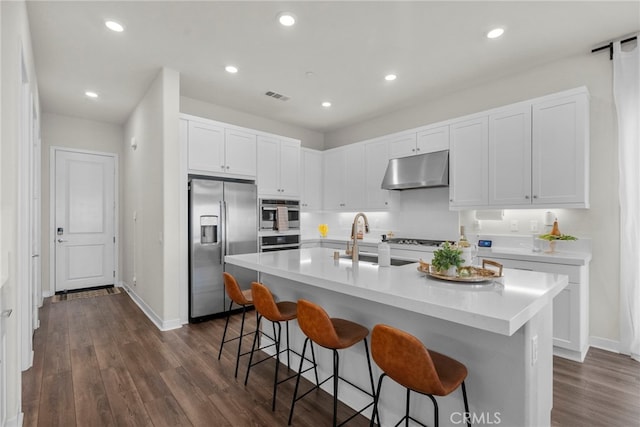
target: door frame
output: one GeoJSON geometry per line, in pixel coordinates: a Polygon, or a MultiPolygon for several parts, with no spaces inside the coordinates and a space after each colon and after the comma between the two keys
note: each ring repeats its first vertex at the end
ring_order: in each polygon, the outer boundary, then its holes
{"type": "Polygon", "coordinates": [[[112,157],[114,161],[114,233],[115,237],[114,248],[114,268],[115,272],[114,285],[121,286],[119,263],[119,244],[120,240],[119,231],[119,169],[118,154],[57,146],[51,146],[49,156],[49,234],[47,238],[49,241],[49,291],[52,295],[55,294],[56,274],[55,253],[56,249],[55,241],[56,237],[55,230],[56,186],[56,153],[61,152],[67,152],[80,154],[97,155],[112,157]]]}

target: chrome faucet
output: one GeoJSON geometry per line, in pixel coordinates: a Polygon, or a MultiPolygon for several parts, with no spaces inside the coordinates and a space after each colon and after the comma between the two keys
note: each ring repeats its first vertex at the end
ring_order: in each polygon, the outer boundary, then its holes
{"type": "Polygon", "coordinates": [[[359,253],[357,241],[357,226],[359,218],[362,217],[364,221],[365,229],[365,233],[369,233],[369,226],[367,217],[364,213],[360,212],[355,215],[353,225],[352,223],[351,239],[353,243],[351,249],[348,242],[347,245],[346,254],[352,256],[352,261],[357,262],[359,259],[359,253]]]}

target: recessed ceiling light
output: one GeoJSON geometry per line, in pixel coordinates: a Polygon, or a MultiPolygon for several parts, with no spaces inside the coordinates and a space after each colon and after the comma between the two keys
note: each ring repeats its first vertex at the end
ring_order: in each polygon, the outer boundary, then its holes
{"type": "Polygon", "coordinates": [[[95,99],[96,97],[97,99],[99,95],[95,92],[91,91],[86,91],[85,94],[87,97],[95,99]]]}
{"type": "Polygon", "coordinates": [[[331,102],[325,101],[324,103],[323,101],[321,105],[326,108],[331,107],[332,103],[331,105],[331,102]]]}
{"type": "Polygon", "coordinates": [[[486,38],[494,39],[499,37],[504,33],[504,29],[502,28],[495,28],[488,32],[486,36],[488,37],[486,38]]]}
{"type": "Polygon", "coordinates": [[[229,65],[225,67],[225,70],[229,73],[234,74],[238,72],[238,68],[234,66],[230,65],[229,65]]]}
{"type": "Polygon", "coordinates": [[[392,81],[396,80],[397,76],[394,74],[389,74],[385,76],[385,80],[388,81],[392,81]]]}
{"type": "Polygon", "coordinates": [[[288,12],[283,12],[279,14],[278,15],[278,20],[280,24],[284,26],[289,27],[294,25],[296,21],[296,19],[294,15],[288,12]]]}
{"type": "Polygon", "coordinates": [[[111,30],[115,32],[123,32],[124,30],[124,26],[119,23],[115,21],[107,20],[109,21],[105,21],[105,26],[111,30]]]}

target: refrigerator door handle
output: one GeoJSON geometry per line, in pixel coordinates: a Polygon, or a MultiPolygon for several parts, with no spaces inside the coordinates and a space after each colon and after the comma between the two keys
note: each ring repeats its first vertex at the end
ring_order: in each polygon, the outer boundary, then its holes
{"type": "Polygon", "coordinates": [[[221,242],[220,247],[220,264],[224,266],[224,258],[226,254],[226,204],[223,200],[219,202],[221,221],[221,225],[219,228],[220,237],[219,242],[221,242]]]}

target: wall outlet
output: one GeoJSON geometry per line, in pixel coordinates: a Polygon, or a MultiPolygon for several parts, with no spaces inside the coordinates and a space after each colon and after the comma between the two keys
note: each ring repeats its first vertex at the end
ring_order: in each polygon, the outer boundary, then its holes
{"type": "Polygon", "coordinates": [[[137,279],[135,275],[132,279],[133,285],[133,286],[137,286],[137,279]]]}
{"type": "Polygon", "coordinates": [[[538,355],[538,336],[536,335],[531,338],[531,363],[533,367],[537,363],[538,355]]]}
{"type": "Polygon", "coordinates": [[[538,220],[531,220],[530,223],[530,231],[534,233],[540,232],[539,231],[538,220]]]}
{"type": "Polygon", "coordinates": [[[513,232],[517,232],[519,229],[519,224],[518,220],[511,220],[510,225],[510,231],[513,232]]]}

